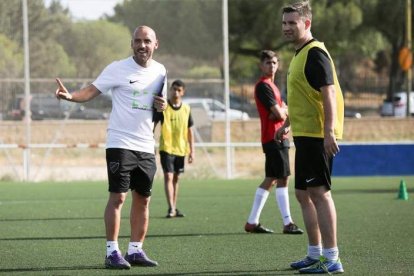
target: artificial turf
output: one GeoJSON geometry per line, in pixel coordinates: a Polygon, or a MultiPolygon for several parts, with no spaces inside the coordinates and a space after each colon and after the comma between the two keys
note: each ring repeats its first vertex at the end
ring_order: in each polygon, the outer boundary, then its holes
{"type": "MultiPolygon", "coordinates": [[[[186,214],[185,218],[166,219],[167,208],[162,181],[155,181],[150,208],[150,225],[144,248],[149,257],[159,262],[160,266],[151,268],[134,267],[127,271],[106,270],[103,265],[105,250],[103,212],[107,198],[107,187],[105,182],[32,183],[0,182],[0,274],[9,275],[295,275],[296,271],[289,269],[289,263],[306,255],[307,235],[283,235],[281,218],[273,192],[269,197],[261,217],[261,224],[276,231],[273,235],[246,234],[243,228],[250,211],[255,190],[261,180],[186,180],[184,174],[180,189],[178,208],[186,214]]],[[[333,194],[338,214],[338,235],[340,254],[346,275],[414,275],[414,177],[367,177],[362,178],[334,178],[333,194]],[[408,189],[409,201],[397,199],[399,185],[403,178],[408,189]]],[[[130,197],[123,208],[120,238],[120,249],[125,252],[129,239],[129,209],[130,197]]],[[[300,227],[304,227],[299,206],[290,188],[292,217],[300,227]]]]}

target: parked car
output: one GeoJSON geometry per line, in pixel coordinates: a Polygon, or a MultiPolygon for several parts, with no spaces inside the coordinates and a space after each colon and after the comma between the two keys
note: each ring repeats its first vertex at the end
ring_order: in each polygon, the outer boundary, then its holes
{"type": "Polygon", "coordinates": [[[108,119],[112,106],[112,102],[111,95],[101,94],[92,100],[87,102],[81,103],[77,103],[65,101],[60,101],[63,109],[70,119],[76,119],[95,120],[108,119]]]}
{"type": "MultiPolygon", "coordinates": [[[[30,102],[31,116],[32,120],[55,119],[71,118],[72,119],[107,119],[109,115],[110,105],[106,104],[105,106],[100,105],[99,108],[91,107],[91,103],[85,103],[79,104],[71,102],[57,100],[53,95],[45,94],[32,94],[30,102]]],[[[9,107],[4,116],[4,120],[22,120],[25,115],[24,95],[19,95],[10,102],[9,107]]],[[[107,100],[103,94],[96,99],[99,99],[105,103],[110,102],[110,98],[107,100]]]]}
{"type": "Polygon", "coordinates": [[[87,103],[86,103],[61,102],[66,106],[62,109],[66,110],[64,111],[65,115],[67,115],[69,119],[74,119],[95,120],[101,120],[108,119],[109,117],[109,112],[106,111],[101,109],[92,108],[87,105],[87,103]]]}
{"type": "Polygon", "coordinates": [[[2,116],[4,120],[22,120],[24,116],[24,103],[22,99],[16,98],[9,102],[7,109],[2,116]]]}
{"type": "MultiPolygon", "coordinates": [[[[221,102],[217,100],[210,98],[185,98],[184,96],[183,101],[188,104],[189,104],[192,109],[201,109],[205,111],[210,119],[217,121],[222,121],[226,119],[226,109],[225,105],[221,102]]],[[[229,109],[228,112],[229,120],[249,120],[250,116],[247,113],[240,110],[233,109],[229,109]]]]}
{"type": "Polygon", "coordinates": [[[250,102],[244,97],[232,93],[231,92],[229,96],[230,98],[230,108],[240,110],[247,113],[250,117],[258,117],[259,115],[255,104],[250,102]]]}
{"type": "MultiPolygon", "coordinates": [[[[58,100],[52,96],[44,95],[31,95],[30,103],[31,115],[32,120],[41,120],[48,117],[55,118],[63,118],[64,114],[62,111],[58,100]]],[[[5,118],[7,120],[22,120],[25,115],[25,95],[19,95],[12,100],[9,104],[8,110],[6,111],[5,118]]]]}
{"type": "Polygon", "coordinates": [[[363,115],[359,112],[349,109],[345,108],[344,112],[344,116],[348,118],[353,118],[360,119],[362,116],[363,115]]]}
{"type": "MultiPolygon", "coordinates": [[[[388,102],[384,101],[383,105],[381,107],[381,116],[385,116],[406,117],[407,111],[407,103],[408,105],[407,96],[407,92],[397,92],[393,94],[392,102],[388,102]]],[[[410,112],[411,116],[414,116],[414,91],[411,91],[409,97],[410,99],[409,104],[410,112]]]]}

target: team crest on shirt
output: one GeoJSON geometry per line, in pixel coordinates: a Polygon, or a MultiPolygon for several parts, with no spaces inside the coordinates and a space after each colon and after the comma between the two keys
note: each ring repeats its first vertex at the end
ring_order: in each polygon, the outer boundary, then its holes
{"type": "Polygon", "coordinates": [[[118,170],[120,165],[119,162],[110,162],[109,164],[109,168],[112,173],[118,172],[116,171],[118,170]]]}

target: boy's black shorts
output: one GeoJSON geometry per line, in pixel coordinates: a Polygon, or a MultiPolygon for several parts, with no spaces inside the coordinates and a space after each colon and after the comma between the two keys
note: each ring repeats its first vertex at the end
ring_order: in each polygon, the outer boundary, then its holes
{"type": "Polygon", "coordinates": [[[164,174],[165,173],[177,173],[175,174],[183,173],[184,171],[185,157],[183,156],[179,156],[167,153],[168,152],[160,151],[160,159],[164,174]]]}
{"type": "Polygon", "coordinates": [[[274,141],[269,142],[262,145],[265,156],[265,177],[275,178],[279,179],[287,177],[291,174],[290,168],[289,155],[289,140],[285,139],[282,144],[278,144],[274,141]]]}

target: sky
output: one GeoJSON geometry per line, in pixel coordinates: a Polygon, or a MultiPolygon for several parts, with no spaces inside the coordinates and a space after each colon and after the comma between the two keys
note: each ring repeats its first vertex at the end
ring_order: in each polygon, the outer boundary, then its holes
{"type": "MultiPolygon", "coordinates": [[[[94,20],[99,18],[105,14],[113,15],[113,9],[117,3],[120,3],[124,0],[59,0],[63,7],[68,7],[72,15],[76,19],[81,19],[94,20]]],[[[51,0],[44,0],[47,7],[50,5],[51,0]]]]}

